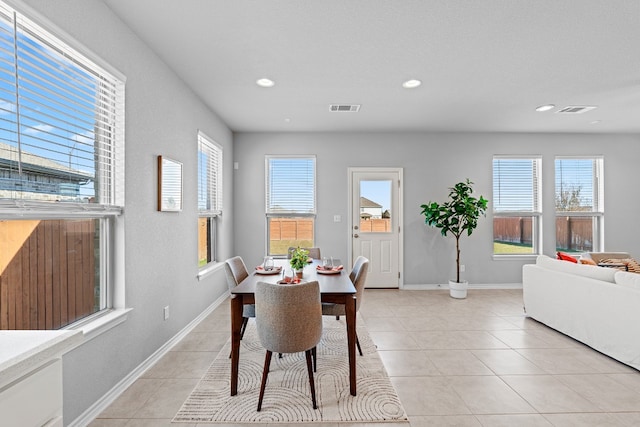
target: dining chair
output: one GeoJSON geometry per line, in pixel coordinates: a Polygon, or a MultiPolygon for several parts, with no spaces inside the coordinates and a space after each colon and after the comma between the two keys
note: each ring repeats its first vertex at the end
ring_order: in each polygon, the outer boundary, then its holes
{"type": "MultiPolygon", "coordinates": [[[[365,256],[358,256],[354,264],[354,266],[349,276],[356,290],[356,313],[357,313],[362,302],[368,269],[369,261],[365,256]]],[[[336,320],[339,320],[340,316],[346,314],[344,304],[322,303],[322,314],[336,316],[336,320]]],[[[358,338],[356,333],[356,344],[361,357],[363,354],[358,338]]]]}
{"type": "Polygon", "coordinates": [[[255,291],[256,325],[259,339],[266,352],[257,410],[261,410],[270,365],[273,352],[282,353],[292,353],[305,352],[313,409],[317,409],[314,378],[311,355],[315,355],[315,349],[322,336],[322,314],[319,283],[315,281],[305,283],[293,285],[272,284],[264,282],[257,282],[255,291]]]}
{"type": "MultiPolygon", "coordinates": [[[[228,287],[231,290],[246,278],[249,276],[245,263],[239,255],[225,260],[225,270],[228,287]]],[[[240,334],[242,340],[249,318],[255,318],[255,305],[251,304],[247,304],[243,306],[243,320],[240,334]]]]}
{"type": "MultiPolygon", "coordinates": [[[[301,248],[309,251],[309,252],[308,256],[313,259],[321,259],[321,253],[320,248],[316,247],[312,247],[310,248],[301,248]]],[[[289,247],[287,253],[288,260],[289,259],[291,259],[292,253],[297,247],[289,247]]]]}

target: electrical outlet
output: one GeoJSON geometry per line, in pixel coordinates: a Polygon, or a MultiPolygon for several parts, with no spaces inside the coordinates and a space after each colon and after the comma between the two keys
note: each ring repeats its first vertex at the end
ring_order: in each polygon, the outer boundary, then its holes
{"type": "Polygon", "coordinates": [[[164,309],[164,320],[167,320],[169,317],[169,306],[165,306],[164,309]]]}
{"type": "Polygon", "coordinates": [[[465,265],[460,265],[460,270],[461,272],[465,272],[465,265]]]}

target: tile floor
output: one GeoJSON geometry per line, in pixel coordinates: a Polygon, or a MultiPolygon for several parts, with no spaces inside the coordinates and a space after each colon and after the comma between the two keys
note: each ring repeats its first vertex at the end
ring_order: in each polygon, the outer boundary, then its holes
{"type": "MultiPolygon", "coordinates": [[[[360,312],[409,417],[411,427],[451,426],[470,427],[531,427],[640,426],[640,372],[619,363],[545,326],[523,316],[521,290],[470,290],[467,300],[453,300],[446,291],[366,290],[360,312]]],[[[94,427],[144,427],[149,426],[196,427],[196,424],[171,424],[171,419],[229,337],[229,306],[224,303],[126,391],[89,426],[94,427]]],[[[364,424],[344,423],[338,427],[363,427],[364,424]]],[[[369,426],[381,427],[397,425],[376,423],[369,426]]]]}

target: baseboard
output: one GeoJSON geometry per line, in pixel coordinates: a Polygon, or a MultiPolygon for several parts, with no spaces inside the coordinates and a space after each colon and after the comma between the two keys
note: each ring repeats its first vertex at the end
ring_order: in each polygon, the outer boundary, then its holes
{"type": "MultiPolygon", "coordinates": [[[[471,283],[468,285],[468,289],[475,290],[503,289],[522,289],[522,283],[518,283],[484,284],[477,284],[471,283]]],[[[441,290],[445,289],[448,290],[449,288],[448,284],[404,284],[401,290],[441,290]]]]}
{"type": "Polygon", "coordinates": [[[110,405],[129,387],[188,334],[203,320],[227,299],[230,293],[226,292],[208,307],[191,322],[169,340],[161,347],[132,371],[76,419],[67,426],[72,427],[84,427],[88,425],[96,418],[110,405]]]}

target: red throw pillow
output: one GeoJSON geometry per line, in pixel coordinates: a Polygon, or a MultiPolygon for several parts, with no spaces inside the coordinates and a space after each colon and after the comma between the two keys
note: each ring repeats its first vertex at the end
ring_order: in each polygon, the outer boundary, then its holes
{"type": "Polygon", "coordinates": [[[569,255],[565,253],[561,252],[557,252],[557,258],[561,260],[569,261],[575,263],[579,262],[578,261],[576,258],[569,255]]]}

